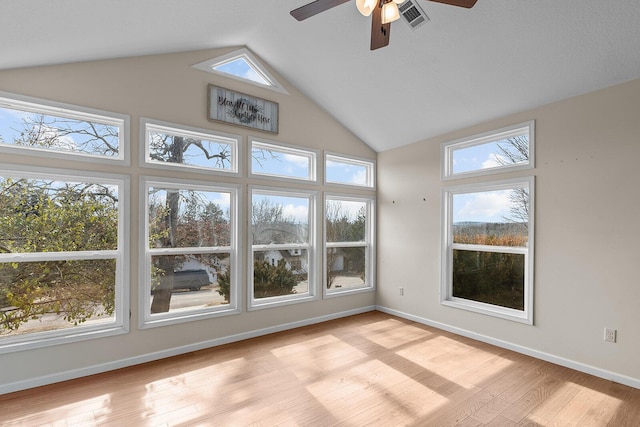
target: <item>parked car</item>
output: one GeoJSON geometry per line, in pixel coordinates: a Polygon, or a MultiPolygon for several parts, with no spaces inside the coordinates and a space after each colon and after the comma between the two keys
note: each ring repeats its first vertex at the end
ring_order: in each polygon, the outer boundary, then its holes
{"type": "MultiPolygon", "coordinates": [[[[173,277],[173,290],[186,289],[193,291],[198,291],[204,286],[210,284],[209,274],[203,269],[198,269],[196,270],[187,270],[175,271],[173,277]]],[[[156,290],[163,286],[161,284],[156,290]]]]}

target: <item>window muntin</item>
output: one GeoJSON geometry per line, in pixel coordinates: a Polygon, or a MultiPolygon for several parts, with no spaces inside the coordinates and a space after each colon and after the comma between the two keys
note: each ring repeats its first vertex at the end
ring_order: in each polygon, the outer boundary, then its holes
{"type": "Polygon", "coordinates": [[[257,140],[253,139],[251,142],[251,174],[263,176],[308,181],[316,181],[316,153],[312,151],[299,149],[257,140]]]}
{"type": "Polygon", "coordinates": [[[212,171],[237,174],[239,170],[239,150],[240,136],[209,132],[192,128],[143,120],[142,124],[145,134],[145,162],[147,166],[167,168],[167,166],[172,167],[201,169],[212,171]]]}
{"type": "Polygon", "coordinates": [[[330,154],[325,154],[325,183],[360,186],[369,188],[373,188],[375,180],[374,175],[375,165],[373,161],[363,160],[330,154]]]}
{"type": "Polygon", "coordinates": [[[6,150],[20,150],[24,153],[38,153],[57,156],[82,156],[90,158],[121,161],[125,161],[125,138],[128,126],[128,118],[125,116],[24,97],[0,97],[0,148],[6,150]]]}
{"type": "Polygon", "coordinates": [[[442,144],[442,179],[448,179],[459,177],[481,175],[503,171],[534,167],[534,122],[529,122],[516,125],[486,134],[478,135],[442,144]]]}
{"type": "Polygon", "coordinates": [[[444,241],[443,268],[443,287],[442,296],[443,304],[464,308],[513,320],[532,323],[533,261],[533,178],[516,179],[447,188],[443,190],[444,241]]]}
{"type": "Polygon", "coordinates": [[[374,280],[373,269],[373,199],[367,198],[350,197],[339,195],[326,195],[325,200],[325,252],[324,257],[325,279],[325,296],[349,292],[373,289],[374,280]]]}
{"type": "Polygon", "coordinates": [[[250,284],[249,295],[249,308],[260,308],[314,298],[315,294],[315,276],[314,225],[315,193],[253,188],[251,194],[251,226],[250,235],[251,253],[249,271],[250,284]]]}
{"type": "Polygon", "coordinates": [[[141,298],[141,309],[143,313],[141,327],[147,327],[199,319],[215,315],[236,313],[238,305],[237,284],[238,279],[237,266],[237,190],[236,186],[186,181],[145,179],[143,193],[146,198],[144,211],[145,233],[145,266],[141,298]]]}
{"type": "Polygon", "coordinates": [[[20,171],[4,169],[0,173],[0,288],[0,353],[127,332],[128,326],[125,279],[127,252],[124,240],[128,223],[125,204],[128,181],[113,175],[95,174],[89,178],[67,171],[47,171],[35,172],[26,168],[20,171]]]}

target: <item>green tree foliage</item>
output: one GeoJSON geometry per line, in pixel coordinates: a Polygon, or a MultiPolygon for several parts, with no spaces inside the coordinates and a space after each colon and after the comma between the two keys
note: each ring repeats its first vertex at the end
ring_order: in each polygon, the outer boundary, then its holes
{"type": "MultiPolygon", "coordinates": [[[[524,255],[506,253],[483,251],[453,250],[453,296],[519,310],[524,310],[524,255]]],[[[492,235],[488,236],[482,235],[456,235],[454,240],[458,243],[498,246],[525,246],[526,238],[520,235],[513,235],[509,234],[500,236],[492,235]]]]}
{"type": "Polygon", "coordinates": [[[294,272],[287,268],[286,261],[282,258],[275,267],[266,261],[254,261],[254,298],[261,298],[292,294],[295,293],[294,287],[297,283],[297,278],[294,272]]]}
{"type": "MultiPolygon", "coordinates": [[[[38,253],[72,251],[93,251],[117,249],[118,200],[114,187],[93,184],[5,178],[0,180],[0,251],[7,253],[38,253]]],[[[63,314],[65,319],[74,324],[80,323],[97,314],[113,314],[115,285],[115,260],[68,261],[61,261],[0,263],[0,322],[4,331],[14,330],[29,319],[37,319],[47,313],[63,314]]]]}

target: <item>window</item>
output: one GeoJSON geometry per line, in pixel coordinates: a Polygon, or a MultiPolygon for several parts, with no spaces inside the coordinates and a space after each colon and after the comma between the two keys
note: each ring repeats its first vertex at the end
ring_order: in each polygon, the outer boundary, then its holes
{"type": "Polygon", "coordinates": [[[0,353],[124,333],[128,330],[128,255],[126,239],[128,228],[128,210],[124,202],[128,196],[128,178],[116,175],[35,168],[10,169],[0,166],[0,353]]]}
{"type": "Polygon", "coordinates": [[[128,117],[121,115],[29,98],[0,93],[0,150],[9,152],[71,158],[89,160],[126,162],[124,137],[128,131],[128,117]]]}
{"type": "Polygon", "coordinates": [[[143,180],[143,193],[146,200],[144,210],[145,235],[144,250],[145,266],[141,289],[141,327],[147,327],[180,322],[238,312],[237,225],[237,187],[227,185],[173,180],[169,181],[149,178],[143,180]]]}
{"type": "Polygon", "coordinates": [[[534,167],[534,121],[501,129],[496,131],[442,144],[441,148],[443,160],[442,167],[442,178],[447,179],[479,175],[484,175],[509,170],[525,169],[534,167]]]}
{"type": "Polygon", "coordinates": [[[534,181],[531,177],[443,188],[443,259],[442,298],[443,304],[532,324],[533,287],[533,248],[534,224],[533,217],[534,181]]]}
{"type": "Polygon", "coordinates": [[[163,168],[171,167],[184,168],[190,168],[237,174],[238,170],[239,146],[240,136],[224,134],[184,127],[147,120],[143,120],[141,128],[145,131],[145,147],[144,158],[147,166],[163,168]]]}
{"type": "Polygon", "coordinates": [[[261,308],[315,298],[315,285],[316,281],[314,223],[315,193],[261,188],[256,187],[251,190],[251,228],[250,232],[251,248],[249,303],[250,309],[261,308]]]}
{"type": "Polygon", "coordinates": [[[248,49],[243,48],[227,54],[193,65],[193,68],[210,73],[220,75],[264,88],[270,89],[288,95],[288,92],[248,49]]]}
{"type": "Polygon", "coordinates": [[[374,206],[374,198],[352,197],[340,195],[325,195],[325,288],[324,292],[325,296],[373,289],[375,275],[373,266],[374,252],[373,242],[374,206]]]}
{"type": "Polygon", "coordinates": [[[251,142],[251,174],[269,177],[292,179],[307,181],[316,181],[316,153],[309,150],[305,150],[258,140],[254,138],[251,142]]]}
{"type": "Polygon", "coordinates": [[[375,166],[373,161],[350,158],[331,154],[325,154],[325,183],[351,185],[374,188],[374,170],[375,166]]]}

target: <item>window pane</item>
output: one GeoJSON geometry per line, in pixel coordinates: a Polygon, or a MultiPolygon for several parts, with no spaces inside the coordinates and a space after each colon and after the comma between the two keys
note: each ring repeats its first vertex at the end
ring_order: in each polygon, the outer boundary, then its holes
{"type": "MultiPolygon", "coordinates": [[[[78,153],[108,157],[117,157],[120,149],[120,130],[116,119],[106,118],[102,121],[97,120],[84,120],[55,115],[44,114],[16,108],[0,107],[0,143],[11,145],[44,149],[73,153],[78,153]]],[[[37,110],[37,105],[32,107],[37,110]]],[[[72,117],[74,112],[69,112],[72,117]]]]}
{"type": "Polygon", "coordinates": [[[22,253],[103,250],[117,250],[118,216],[118,191],[116,186],[82,182],[73,182],[49,180],[0,178],[0,246],[3,252],[22,253]]]}
{"type": "Polygon", "coordinates": [[[326,205],[326,238],[327,242],[364,242],[366,237],[366,211],[367,203],[358,201],[331,200],[327,198],[326,205]]]}
{"type": "Polygon", "coordinates": [[[251,163],[251,170],[253,174],[257,174],[299,179],[308,180],[315,180],[315,175],[311,173],[314,170],[315,154],[311,152],[257,142],[252,142],[251,163]]]}
{"type": "Polygon", "coordinates": [[[69,328],[83,324],[88,325],[114,321],[116,260],[112,259],[103,260],[57,261],[9,263],[0,263],[0,337],[11,336],[69,328]]]}
{"type": "Polygon", "coordinates": [[[453,296],[466,299],[524,311],[524,288],[525,254],[514,254],[490,252],[458,250],[453,249],[453,296]]]}
{"type": "Polygon", "coordinates": [[[217,71],[221,72],[268,86],[273,86],[261,73],[257,71],[255,67],[243,56],[213,67],[217,71]]]}
{"type": "Polygon", "coordinates": [[[170,189],[158,187],[150,187],[148,196],[149,228],[150,247],[155,248],[188,247],[206,247],[229,246],[231,241],[230,214],[230,205],[231,195],[227,192],[185,190],[181,189],[170,189]]]}
{"type": "Polygon", "coordinates": [[[309,197],[281,196],[258,194],[254,193],[252,199],[252,244],[282,244],[309,243],[309,197]]]}
{"type": "Polygon", "coordinates": [[[515,246],[526,247],[528,242],[529,198],[529,192],[527,188],[515,188],[513,189],[477,192],[476,193],[453,194],[453,242],[471,244],[499,246],[515,246]]]}
{"type": "Polygon", "coordinates": [[[207,308],[219,305],[229,304],[230,298],[230,253],[225,253],[208,254],[168,255],[152,256],[151,277],[151,313],[160,313],[207,308]],[[163,306],[168,303],[168,307],[163,306]]]}
{"type": "Polygon", "coordinates": [[[327,155],[325,163],[325,178],[327,182],[334,183],[363,186],[368,187],[373,187],[373,163],[369,162],[354,160],[331,155],[327,155]]]}
{"type": "Polygon", "coordinates": [[[331,247],[327,248],[326,261],[327,275],[328,279],[327,284],[327,289],[344,289],[364,287],[366,283],[366,279],[365,275],[366,269],[366,247],[331,247]]]}
{"type": "Polygon", "coordinates": [[[308,250],[296,248],[294,249],[277,249],[262,251],[254,251],[254,298],[258,299],[279,296],[295,294],[305,294],[309,292],[308,273],[308,250]]]}
{"type": "Polygon", "coordinates": [[[231,171],[235,170],[236,159],[233,158],[235,152],[233,140],[226,138],[192,132],[181,132],[167,128],[151,125],[147,125],[148,160],[154,162],[169,163],[208,168],[218,170],[231,171]]]}
{"type": "Polygon", "coordinates": [[[453,174],[473,171],[525,164],[529,163],[529,141],[528,134],[524,134],[503,139],[465,147],[452,149],[453,165],[453,174]]]}

